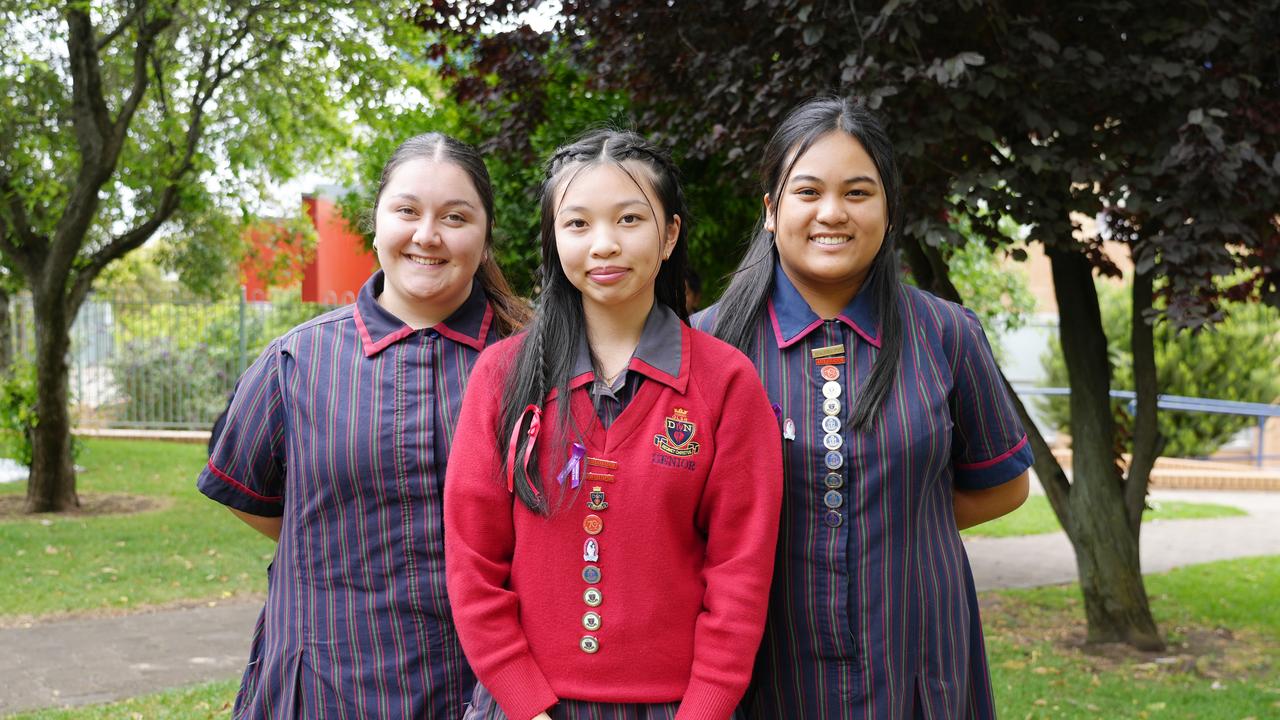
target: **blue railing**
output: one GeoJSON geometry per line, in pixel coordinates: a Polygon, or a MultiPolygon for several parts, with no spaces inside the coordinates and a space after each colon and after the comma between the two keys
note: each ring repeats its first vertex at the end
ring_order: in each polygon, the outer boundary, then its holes
{"type": "MultiPolygon", "coordinates": [[[[1280,406],[1261,403],[1221,400],[1162,394],[1157,396],[1157,405],[1159,409],[1234,415],[1254,417],[1257,423],[1257,443],[1254,459],[1257,466],[1262,468],[1265,457],[1265,425],[1269,418],[1280,417],[1280,406]]],[[[1022,386],[1015,385],[1014,390],[1020,395],[1070,396],[1070,388],[1022,386]]],[[[1131,412],[1136,402],[1136,392],[1124,390],[1111,390],[1110,395],[1114,399],[1128,400],[1131,412]]]]}

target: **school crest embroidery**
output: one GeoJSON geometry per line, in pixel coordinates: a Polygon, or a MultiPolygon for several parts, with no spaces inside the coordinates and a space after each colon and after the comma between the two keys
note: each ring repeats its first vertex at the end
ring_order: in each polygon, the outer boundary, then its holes
{"type": "Polygon", "coordinates": [[[696,430],[696,424],[688,420],[688,410],[678,407],[673,409],[673,414],[665,419],[664,434],[655,435],[654,443],[667,454],[680,457],[691,456],[699,451],[699,443],[692,441],[696,430]]]}

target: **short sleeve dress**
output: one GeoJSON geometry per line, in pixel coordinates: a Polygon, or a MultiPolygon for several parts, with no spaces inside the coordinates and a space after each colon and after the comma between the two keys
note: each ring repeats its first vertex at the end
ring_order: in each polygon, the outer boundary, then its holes
{"type": "MultiPolygon", "coordinates": [[[[979,322],[970,311],[912,287],[902,287],[900,302],[904,337],[898,374],[872,432],[854,432],[847,420],[880,348],[879,323],[870,294],[860,292],[836,319],[824,320],[815,314],[779,266],[775,266],[772,291],[747,354],[757,368],[780,421],[784,450],[784,502],[767,624],[752,683],[743,704],[748,717],[820,720],[993,718],[994,710],[975,589],[953,512],[953,490],[991,488],[1015,478],[1029,467],[1033,458],[979,322]]],[[[716,305],[694,317],[694,325],[710,332],[720,309],[716,305]]]]}
{"type": "Polygon", "coordinates": [[[232,713],[235,718],[405,718],[457,720],[475,683],[458,641],[445,588],[442,501],[445,468],[467,377],[480,351],[495,338],[491,310],[479,283],[452,317],[429,329],[413,330],[376,303],[384,278],[380,270],[360,290],[356,302],[295,328],[273,342],[240,379],[222,436],[198,481],[199,490],[216,501],[251,514],[284,517],[277,553],[268,570],[268,597],[253,636],[250,657],[232,713]]]}

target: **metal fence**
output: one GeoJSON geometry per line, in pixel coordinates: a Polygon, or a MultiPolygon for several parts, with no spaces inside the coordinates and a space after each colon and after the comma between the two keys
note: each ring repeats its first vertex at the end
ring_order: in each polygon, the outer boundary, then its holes
{"type": "MultiPolygon", "coordinates": [[[[207,429],[224,407],[239,375],[272,339],[295,325],[330,310],[335,306],[297,301],[251,302],[241,299],[222,302],[141,299],[94,294],[84,303],[72,328],[69,379],[74,424],[83,427],[175,429],[207,429]]],[[[10,317],[16,358],[34,357],[34,333],[30,295],[13,297],[10,317]]]]}
{"type": "MultiPolygon", "coordinates": [[[[1158,394],[1157,406],[1160,410],[1230,415],[1253,418],[1256,429],[1253,453],[1244,457],[1261,469],[1265,462],[1280,456],[1266,454],[1266,432],[1268,419],[1280,417],[1280,405],[1158,394]]],[[[1037,387],[1013,385],[1017,395],[1070,396],[1070,388],[1056,387],[1037,387]]],[[[1110,390],[1110,398],[1127,401],[1131,413],[1136,403],[1136,392],[1127,390],[1110,390]]]]}

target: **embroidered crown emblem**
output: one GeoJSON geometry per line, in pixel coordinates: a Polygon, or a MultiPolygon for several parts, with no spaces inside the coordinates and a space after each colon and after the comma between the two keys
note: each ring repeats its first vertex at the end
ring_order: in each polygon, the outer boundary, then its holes
{"type": "Polygon", "coordinates": [[[696,430],[696,424],[688,420],[688,409],[677,407],[672,410],[672,415],[665,418],[664,427],[665,433],[654,436],[654,444],[666,453],[674,456],[683,457],[695,454],[699,449],[699,443],[692,441],[696,430]]]}

